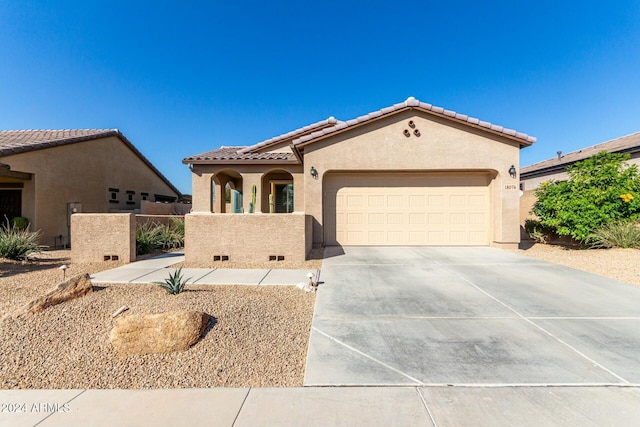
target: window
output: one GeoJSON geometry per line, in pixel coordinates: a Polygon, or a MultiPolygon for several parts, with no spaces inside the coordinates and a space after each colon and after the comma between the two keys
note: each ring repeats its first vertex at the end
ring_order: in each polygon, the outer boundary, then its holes
{"type": "Polygon", "coordinates": [[[119,203],[118,196],[119,189],[117,188],[110,188],[108,189],[110,197],[109,199],[109,203],[119,203]]]}
{"type": "Polygon", "coordinates": [[[134,195],[135,195],[135,191],[128,190],[126,191],[127,195],[127,199],[126,203],[130,205],[133,204],[135,204],[134,195]]]}
{"type": "Polygon", "coordinates": [[[143,200],[147,200],[149,195],[149,193],[143,192],[141,194],[141,199],[143,200]]]}
{"type": "Polygon", "coordinates": [[[292,213],[294,210],[294,191],[293,182],[286,180],[280,181],[271,181],[271,190],[269,204],[270,202],[270,213],[292,213]]]}

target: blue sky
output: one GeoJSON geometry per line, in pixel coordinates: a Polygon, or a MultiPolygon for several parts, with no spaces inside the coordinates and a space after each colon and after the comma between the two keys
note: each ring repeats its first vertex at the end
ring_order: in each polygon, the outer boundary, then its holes
{"type": "Polygon", "coordinates": [[[557,149],[567,152],[640,130],[640,1],[576,1],[407,1],[403,2],[295,1],[56,1],[0,0],[0,129],[119,128],[182,192],[191,193],[190,172],[180,161],[185,157],[226,145],[253,144],[331,116],[345,120],[406,100],[408,96],[536,136],[539,142],[521,152],[521,166],[555,156],[557,149]]]}

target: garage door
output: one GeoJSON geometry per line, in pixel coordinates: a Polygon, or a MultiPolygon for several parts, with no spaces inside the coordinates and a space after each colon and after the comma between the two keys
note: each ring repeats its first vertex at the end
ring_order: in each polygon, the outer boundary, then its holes
{"type": "Polygon", "coordinates": [[[489,187],[490,177],[486,174],[472,173],[458,174],[334,174],[328,178],[325,194],[325,239],[328,244],[351,245],[485,245],[489,244],[490,212],[489,187]]]}

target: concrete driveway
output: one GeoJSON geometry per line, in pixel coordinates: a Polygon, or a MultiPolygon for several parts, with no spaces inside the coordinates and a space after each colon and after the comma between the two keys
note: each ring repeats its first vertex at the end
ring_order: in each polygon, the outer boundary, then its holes
{"type": "Polygon", "coordinates": [[[640,288],[591,274],[493,248],[411,247],[335,247],[336,255],[324,260],[320,287],[317,297],[308,354],[304,386],[344,385],[397,385],[426,386],[451,385],[484,386],[526,385],[587,386],[640,384],[640,288]]]}

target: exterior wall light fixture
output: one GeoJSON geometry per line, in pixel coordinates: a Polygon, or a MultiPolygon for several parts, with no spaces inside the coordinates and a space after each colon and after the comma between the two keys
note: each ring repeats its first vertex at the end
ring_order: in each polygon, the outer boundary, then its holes
{"type": "Polygon", "coordinates": [[[516,176],[516,170],[514,165],[511,165],[511,166],[508,171],[508,172],[512,179],[513,177],[515,180],[516,176]]]}
{"type": "Polygon", "coordinates": [[[310,170],[310,174],[314,179],[318,179],[318,172],[314,166],[311,166],[310,170]]]}

